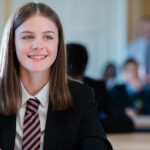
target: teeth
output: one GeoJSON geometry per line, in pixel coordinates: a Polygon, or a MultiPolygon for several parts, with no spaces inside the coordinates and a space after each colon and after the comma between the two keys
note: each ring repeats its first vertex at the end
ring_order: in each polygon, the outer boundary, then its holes
{"type": "Polygon", "coordinates": [[[47,56],[29,56],[30,58],[35,59],[42,59],[46,57],[47,56]]]}

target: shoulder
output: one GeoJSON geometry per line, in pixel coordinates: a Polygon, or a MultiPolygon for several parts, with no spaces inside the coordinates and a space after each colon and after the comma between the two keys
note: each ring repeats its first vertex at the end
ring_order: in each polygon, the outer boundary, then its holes
{"type": "Polygon", "coordinates": [[[92,89],[87,85],[84,84],[77,81],[69,80],[69,89],[72,97],[74,101],[78,106],[78,104],[80,105],[84,105],[85,103],[87,104],[93,102],[94,98],[94,94],[93,89],[92,89]]]}
{"type": "Polygon", "coordinates": [[[125,91],[125,84],[117,84],[119,85],[115,85],[110,92],[111,94],[115,94],[118,93],[118,94],[123,91],[125,91]]]}
{"type": "Polygon", "coordinates": [[[78,81],[73,80],[69,80],[69,88],[71,92],[72,94],[72,92],[76,93],[76,92],[80,93],[85,92],[83,93],[88,92],[92,92],[93,91],[92,88],[91,88],[87,85],[78,81]]]}
{"type": "Polygon", "coordinates": [[[150,94],[150,85],[144,85],[143,87],[143,91],[146,93],[150,94]]]}

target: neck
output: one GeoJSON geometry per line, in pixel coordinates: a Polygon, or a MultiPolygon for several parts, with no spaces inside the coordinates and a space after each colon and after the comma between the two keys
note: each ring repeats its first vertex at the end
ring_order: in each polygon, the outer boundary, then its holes
{"type": "Polygon", "coordinates": [[[37,94],[46,84],[49,80],[49,76],[48,74],[34,73],[30,74],[32,73],[28,73],[25,75],[24,76],[22,72],[21,74],[21,80],[25,89],[26,89],[29,94],[33,96],[37,94]]]}

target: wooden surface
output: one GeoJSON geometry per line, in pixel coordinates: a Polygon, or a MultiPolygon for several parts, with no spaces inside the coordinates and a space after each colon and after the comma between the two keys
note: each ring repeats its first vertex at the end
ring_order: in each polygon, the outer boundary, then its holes
{"type": "Polygon", "coordinates": [[[129,133],[125,134],[111,134],[107,135],[108,138],[112,145],[114,150],[150,150],[150,133],[129,133]]]}
{"type": "Polygon", "coordinates": [[[139,128],[145,129],[143,128],[148,129],[150,129],[150,115],[139,115],[141,116],[136,116],[132,118],[133,121],[136,129],[141,129],[139,128]]]}

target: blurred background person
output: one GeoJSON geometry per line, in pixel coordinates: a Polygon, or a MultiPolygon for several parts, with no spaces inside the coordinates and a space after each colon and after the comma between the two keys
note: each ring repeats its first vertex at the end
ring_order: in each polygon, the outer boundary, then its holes
{"type": "Polygon", "coordinates": [[[114,87],[111,91],[110,94],[113,101],[116,105],[118,109],[124,110],[127,115],[132,118],[133,117],[136,115],[145,114],[150,114],[150,90],[149,86],[144,86],[139,76],[139,63],[134,59],[131,58],[126,60],[123,66],[124,83],[120,85],[119,84],[114,87]]]}
{"type": "Polygon", "coordinates": [[[86,67],[88,59],[88,55],[86,49],[86,47],[80,44],[74,43],[69,43],[68,45],[67,43],[68,61],[68,73],[72,78],[80,81],[84,81],[84,74],[86,67]]]}
{"type": "Polygon", "coordinates": [[[95,94],[95,98],[97,102],[97,106],[98,118],[102,124],[104,128],[104,130],[108,133],[126,132],[130,132],[134,130],[133,123],[129,117],[121,110],[116,109],[116,107],[112,101],[111,100],[108,92],[106,86],[105,80],[95,80],[91,78],[85,76],[84,71],[85,73],[86,66],[88,62],[88,57],[87,50],[85,46],[78,43],[69,43],[67,44],[68,66],[68,75],[72,78],[81,82],[93,88],[95,94]]]}
{"type": "Polygon", "coordinates": [[[109,90],[113,88],[116,83],[117,71],[115,64],[112,62],[108,63],[107,63],[104,69],[103,76],[104,81],[105,79],[106,84],[106,88],[109,90]]]}
{"type": "Polygon", "coordinates": [[[102,103],[106,101],[104,100],[108,95],[105,85],[105,84],[104,80],[99,81],[92,78],[86,76],[85,73],[86,68],[88,61],[88,55],[86,47],[82,44],[78,43],[68,43],[67,45],[67,49],[68,55],[67,53],[68,59],[68,75],[72,78],[88,85],[94,89],[95,95],[95,99],[97,100],[98,104],[98,113],[102,108],[102,103]]]}
{"type": "Polygon", "coordinates": [[[144,83],[149,84],[150,84],[150,58],[149,60],[150,56],[150,16],[145,16],[147,17],[143,17],[141,22],[140,27],[141,32],[140,36],[129,44],[128,57],[128,58],[132,58],[136,59],[141,66],[141,72],[140,70],[141,76],[143,79],[144,83]]]}

